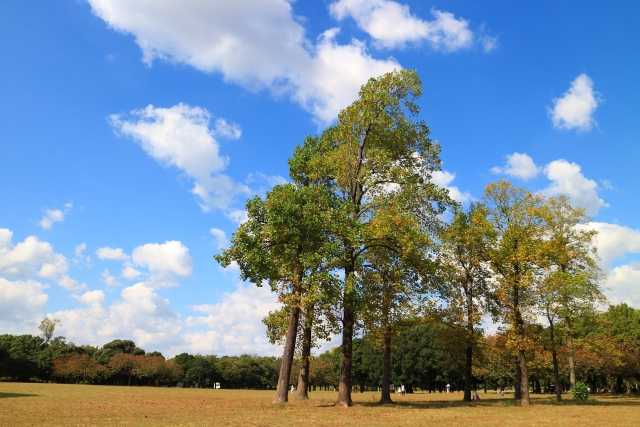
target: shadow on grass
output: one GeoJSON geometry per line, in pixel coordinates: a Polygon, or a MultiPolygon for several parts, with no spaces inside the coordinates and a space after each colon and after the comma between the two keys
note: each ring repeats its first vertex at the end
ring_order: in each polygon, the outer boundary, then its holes
{"type": "Polygon", "coordinates": [[[35,394],[15,393],[10,393],[0,392],[0,399],[6,398],[10,398],[29,397],[36,397],[40,395],[35,394]]]}
{"type": "MultiPolygon", "coordinates": [[[[451,401],[404,402],[397,402],[392,405],[381,405],[376,402],[358,402],[356,405],[367,407],[391,407],[413,409],[438,409],[468,407],[520,407],[520,403],[512,399],[488,399],[473,402],[451,401]]],[[[586,400],[576,400],[568,399],[557,402],[554,397],[531,399],[531,406],[636,406],[640,406],[640,399],[632,397],[615,397],[607,396],[604,401],[596,398],[590,398],[586,400]]]]}

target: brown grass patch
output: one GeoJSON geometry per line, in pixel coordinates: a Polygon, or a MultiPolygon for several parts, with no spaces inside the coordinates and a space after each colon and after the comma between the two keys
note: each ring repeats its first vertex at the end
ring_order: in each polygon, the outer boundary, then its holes
{"type": "Polygon", "coordinates": [[[597,396],[584,403],[572,401],[568,395],[562,404],[556,404],[550,396],[533,396],[532,406],[528,408],[506,406],[509,397],[501,397],[493,393],[481,394],[481,401],[470,404],[462,404],[462,394],[417,394],[402,396],[393,395],[396,405],[378,406],[379,393],[353,393],[355,404],[353,408],[337,408],[332,406],[337,396],[336,392],[312,392],[310,401],[273,405],[274,391],[222,390],[42,384],[0,383],[0,426],[217,426],[228,427],[251,426],[353,426],[366,427],[399,425],[408,426],[530,426],[564,425],[589,426],[637,426],[640,419],[640,399],[631,397],[597,396]]]}

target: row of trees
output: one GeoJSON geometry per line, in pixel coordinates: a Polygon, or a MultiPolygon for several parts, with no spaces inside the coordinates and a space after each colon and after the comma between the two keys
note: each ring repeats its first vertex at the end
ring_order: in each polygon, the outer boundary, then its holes
{"type": "Polygon", "coordinates": [[[440,145],[428,138],[429,130],[425,123],[417,119],[419,109],[415,102],[421,94],[421,83],[415,71],[403,69],[369,81],[361,90],[358,99],[338,115],[338,123],[316,136],[308,136],[289,160],[291,183],[277,186],[263,198],[257,197],[246,202],[248,218],[233,235],[231,247],[215,257],[224,267],[236,261],[243,277],[259,286],[268,282],[284,307],[265,318],[270,339],[285,344],[275,402],[286,402],[296,347],[301,359],[297,399],[308,399],[311,348],[317,340],[341,333],[338,405],[350,406],[354,363],[354,339],[359,330],[372,336],[381,354],[382,392],[381,404],[391,402],[389,391],[393,336],[401,319],[416,317],[447,325],[451,344],[464,353],[464,401],[471,400],[473,361],[483,339],[483,323],[489,316],[501,329],[515,371],[516,397],[524,406],[529,404],[531,353],[538,347],[529,332],[543,317],[549,325],[549,345],[556,385],[560,380],[559,354],[566,349],[572,386],[576,377],[575,324],[581,319],[595,317],[597,306],[606,302],[601,287],[603,276],[597,265],[595,233],[585,226],[590,220],[582,209],[574,208],[565,196],[547,198],[513,186],[505,180],[487,185],[483,199],[463,209],[449,197],[449,191],[434,184],[432,177],[440,169],[440,145]]]}
{"type": "Polygon", "coordinates": [[[223,357],[181,354],[167,361],[160,352],[146,352],[129,340],[115,340],[106,344],[100,348],[69,343],[62,337],[22,335],[0,335],[0,378],[16,381],[52,381],[68,383],[80,383],[122,385],[174,385],[181,382],[188,386],[210,387],[219,382],[223,388],[252,388],[275,389],[280,361],[273,357],[261,357],[252,355],[228,356],[223,357]]]}
{"type": "MultiPolygon", "coordinates": [[[[181,382],[186,386],[212,387],[219,382],[223,388],[247,388],[272,389],[276,387],[282,359],[244,355],[238,357],[180,354],[167,361],[157,352],[147,353],[128,340],[115,340],[101,347],[77,346],[59,337],[48,341],[44,337],[1,335],[0,340],[0,378],[24,381],[30,380],[119,385],[175,385],[181,382]]],[[[590,385],[593,391],[637,393],[640,380],[640,311],[621,303],[591,318],[580,319],[573,327],[576,378],[590,385]]],[[[413,318],[394,323],[391,343],[390,380],[392,384],[404,384],[409,394],[416,389],[429,392],[443,391],[447,383],[455,390],[464,390],[466,353],[463,344],[464,336],[455,332],[447,323],[413,318]]],[[[551,347],[551,326],[530,325],[525,332],[532,345],[527,354],[533,393],[569,388],[571,371],[566,341],[556,341],[559,381],[555,381],[551,347]]],[[[509,347],[509,333],[502,333],[486,337],[480,336],[476,344],[472,369],[472,388],[504,388],[514,385],[516,375],[513,349],[509,347]]],[[[382,356],[378,333],[371,332],[353,339],[352,382],[359,391],[380,389],[383,381],[382,356]]],[[[339,384],[342,350],[338,347],[309,359],[307,392],[317,388],[331,390],[339,384]]],[[[298,378],[305,365],[299,352],[292,365],[292,373],[298,378]]],[[[559,322],[554,329],[562,331],[565,326],[559,322]]]]}

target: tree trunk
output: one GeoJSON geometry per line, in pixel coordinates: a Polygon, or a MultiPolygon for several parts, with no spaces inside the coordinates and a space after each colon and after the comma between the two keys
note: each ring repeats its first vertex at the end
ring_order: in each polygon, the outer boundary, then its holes
{"type": "Polygon", "coordinates": [[[473,345],[473,294],[472,292],[473,288],[470,280],[465,288],[467,299],[466,304],[467,326],[466,337],[465,360],[464,375],[465,379],[463,399],[464,402],[471,402],[472,382],[472,367],[473,345]]]}
{"type": "Polygon", "coordinates": [[[555,388],[554,386],[557,401],[560,402],[562,398],[562,395],[560,385],[559,371],[557,357],[557,352],[555,347],[554,336],[553,324],[551,324],[551,329],[550,329],[552,345],[552,355],[554,375],[554,380],[555,388]]]}
{"type": "Polygon", "coordinates": [[[528,370],[526,360],[526,355],[524,347],[525,339],[525,327],[521,312],[519,308],[519,293],[517,288],[514,289],[515,324],[518,337],[518,365],[520,368],[520,374],[521,406],[530,406],[528,370]]]}
{"type": "Polygon", "coordinates": [[[304,326],[302,348],[302,356],[300,372],[298,382],[298,387],[296,395],[296,400],[308,400],[309,380],[309,374],[310,356],[314,309],[313,305],[306,310],[304,318],[304,326]]]}
{"type": "Polygon", "coordinates": [[[471,344],[467,342],[466,351],[466,357],[464,371],[465,380],[464,389],[463,402],[471,402],[472,382],[472,355],[473,349],[471,344]]]}
{"type": "Polygon", "coordinates": [[[521,383],[522,373],[518,357],[516,357],[516,371],[514,389],[514,399],[516,400],[520,400],[522,396],[521,393],[521,383]]]}
{"type": "Polygon", "coordinates": [[[383,356],[382,387],[380,404],[392,404],[393,402],[390,396],[390,386],[391,352],[391,335],[390,326],[388,323],[388,319],[385,319],[384,331],[383,344],[383,356]]]}
{"type": "Polygon", "coordinates": [[[283,357],[281,366],[274,403],[288,402],[289,382],[295,349],[299,316],[300,310],[298,306],[294,305],[291,309],[283,357]]]}
{"type": "Polygon", "coordinates": [[[354,314],[350,307],[346,304],[345,305],[343,315],[342,349],[340,375],[339,382],[338,399],[335,405],[338,406],[350,407],[353,403],[351,397],[351,382],[352,360],[352,348],[354,321],[354,314]]]}
{"type": "Polygon", "coordinates": [[[569,355],[568,357],[570,369],[570,384],[572,388],[575,385],[576,381],[575,364],[574,349],[573,345],[571,332],[569,328],[567,330],[567,346],[569,355]]]}

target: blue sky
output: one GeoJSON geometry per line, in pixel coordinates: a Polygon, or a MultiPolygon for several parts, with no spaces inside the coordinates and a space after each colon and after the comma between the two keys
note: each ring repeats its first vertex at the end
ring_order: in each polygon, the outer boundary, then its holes
{"type": "Polygon", "coordinates": [[[442,147],[443,172],[433,177],[463,203],[480,198],[486,184],[503,176],[528,189],[550,195],[564,193],[594,216],[590,226],[599,230],[599,252],[610,299],[640,307],[640,147],[640,3],[633,1],[605,2],[447,2],[334,0],[320,1],[253,0],[223,1],[62,0],[51,2],[26,0],[0,3],[0,201],[0,333],[33,333],[45,314],[63,319],[59,333],[78,343],[100,345],[116,338],[131,338],[143,347],[170,355],[182,352],[279,354],[279,349],[267,343],[260,318],[278,306],[269,291],[239,282],[234,268],[222,270],[212,258],[226,243],[242,218],[245,200],[287,179],[287,158],[306,135],[321,132],[356,95],[365,80],[396,68],[415,68],[422,80],[421,115],[442,147]]]}

